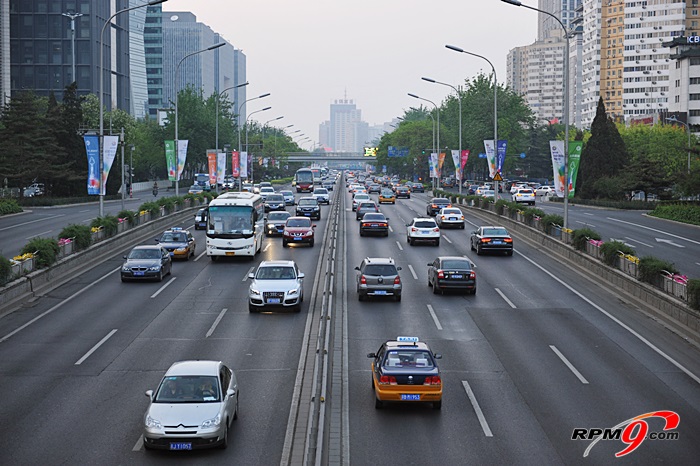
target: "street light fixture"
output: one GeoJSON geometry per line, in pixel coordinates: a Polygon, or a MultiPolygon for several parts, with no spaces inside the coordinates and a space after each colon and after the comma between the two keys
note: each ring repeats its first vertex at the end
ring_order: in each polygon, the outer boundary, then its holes
{"type": "Polygon", "coordinates": [[[461,165],[462,143],[462,113],[461,96],[459,90],[455,87],[447,83],[440,82],[430,78],[422,77],[425,81],[450,87],[455,90],[458,98],[459,114],[459,132],[459,144],[460,166],[455,168],[459,168],[459,194],[463,193],[462,192],[462,176],[461,165]]]}
{"type": "MultiPolygon", "coordinates": [[[[237,122],[238,136],[238,147],[239,157],[242,157],[241,138],[241,131],[240,124],[238,124],[240,120],[239,116],[242,109],[245,104],[250,101],[258,99],[264,98],[270,95],[270,93],[267,93],[245,100],[238,108],[236,115],[237,122]]],[[[242,181],[239,175],[239,190],[243,189],[242,188],[242,181]]],[[[247,121],[247,115],[246,117],[243,122],[247,121]]],[[[247,127],[246,129],[246,135],[247,133],[247,127]]]]}
{"type": "MultiPolygon", "coordinates": [[[[218,115],[219,113],[220,99],[226,91],[243,87],[249,85],[249,81],[241,84],[236,85],[226,88],[220,92],[217,96],[216,109],[216,118],[215,141],[215,145],[216,151],[218,154],[219,145],[218,147],[219,139],[219,120],[218,115]]],[[[235,105],[235,102],[232,103],[235,105]]]]}
{"type": "Polygon", "coordinates": [[[99,166],[99,174],[100,180],[99,187],[100,191],[99,198],[99,213],[100,217],[104,217],[104,195],[106,188],[102,173],[104,169],[104,105],[104,58],[104,32],[108,24],[111,24],[111,20],[118,15],[135,9],[160,4],[168,0],[152,0],[147,3],[130,7],[116,12],[109,17],[101,29],[100,38],[100,68],[99,91],[99,119],[100,129],[99,133],[100,141],[99,166]]]}
{"type": "MultiPolygon", "coordinates": [[[[437,144],[436,151],[439,158],[440,142],[439,132],[440,130],[440,119],[438,106],[430,100],[423,98],[409,92],[408,95],[414,98],[421,100],[426,101],[432,104],[435,108],[437,116],[437,144]]],[[[437,182],[433,181],[434,185],[439,189],[440,185],[440,181],[439,176],[438,169],[439,168],[435,167],[435,171],[437,182]]]]}
{"type": "Polygon", "coordinates": [[[72,79],[77,85],[76,70],[75,47],[75,19],[76,19],[84,15],[81,13],[62,13],[62,16],[68,17],[71,22],[71,28],[72,50],[72,79]]]}
{"type": "Polygon", "coordinates": [[[691,133],[689,125],[686,123],[677,119],[675,115],[667,118],[665,120],[673,123],[677,123],[681,124],[685,126],[688,134],[688,150],[687,169],[687,173],[690,174],[691,162],[691,133]]]}
{"type": "Polygon", "coordinates": [[[555,19],[564,32],[565,42],[564,73],[563,91],[564,105],[564,123],[565,127],[564,150],[564,158],[565,162],[564,171],[564,230],[568,229],[568,209],[569,187],[569,94],[569,63],[570,43],[569,41],[570,33],[560,19],[555,15],[547,11],[543,10],[523,4],[518,0],[500,0],[506,3],[516,6],[523,7],[549,16],[555,19]]]}
{"type": "MultiPolygon", "coordinates": [[[[273,107],[269,106],[264,108],[250,113],[246,119],[245,125],[246,127],[246,138],[245,143],[246,151],[246,155],[247,157],[248,149],[248,120],[253,114],[258,113],[269,110],[273,107]]],[[[253,164],[251,160],[250,173],[251,171],[250,182],[254,184],[253,172],[254,166],[254,162],[253,164]]]]}

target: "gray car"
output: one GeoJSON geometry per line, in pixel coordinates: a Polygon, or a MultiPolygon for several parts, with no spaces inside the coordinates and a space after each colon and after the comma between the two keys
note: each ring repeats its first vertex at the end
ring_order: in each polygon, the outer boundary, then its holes
{"type": "Polygon", "coordinates": [[[232,421],[238,418],[239,391],[235,373],[220,361],[211,361],[198,360],[176,362],[170,367],[161,381],[156,391],[149,390],[145,393],[151,402],[143,418],[144,428],[144,448],[149,449],[186,450],[215,447],[226,448],[229,442],[229,429],[232,421]]]}
{"type": "Polygon", "coordinates": [[[162,281],[164,276],[171,274],[172,264],[170,253],[160,245],[144,245],[135,247],[124,257],[125,261],[122,266],[121,271],[121,282],[132,280],[143,279],[154,279],[158,281],[162,281]]]}
{"type": "Polygon", "coordinates": [[[293,260],[278,260],[276,261],[262,261],[255,273],[248,274],[251,281],[249,289],[249,312],[256,312],[272,308],[283,309],[292,309],[296,312],[300,312],[303,299],[303,281],[304,275],[293,260]]]}
{"type": "Polygon", "coordinates": [[[395,301],[401,301],[402,285],[398,271],[402,268],[396,266],[393,258],[368,258],[364,258],[360,266],[354,269],[359,272],[356,277],[358,300],[362,301],[371,296],[392,296],[395,301]]]}

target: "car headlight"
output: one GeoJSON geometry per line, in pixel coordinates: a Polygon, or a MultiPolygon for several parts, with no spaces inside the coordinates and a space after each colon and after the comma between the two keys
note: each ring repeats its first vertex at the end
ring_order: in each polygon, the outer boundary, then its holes
{"type": "Polygon", "coordinates": [[[304,235],[309,236],[313,236],[313,231],[309,231],[304,235]]]}
{"type": "Polygon", "coordinates": [[[187,247],[181,247],[176,249],[176,252],[185,252],[187,249],[187,247]]]}
{"type": "Polygon", "coordinates": [[[123,273],[124,272],[128,272],[132,270],[131,269],[129,266],[124,265],[122,268],[123,273]]]}
{"type": "Polygon", "coordinates": [[[146,428],[155,429],[162,429],[162,425],[160,421],[153,418],[149,416],[146,417],[145,422],[145,426],[146,428]]]}
{"type": "Polygon", "coordinates": [[[259,290],[256,289],[251,287],[250,289],[249,287],[249,293],[252,295],[259,296],[261,294],[259,290]]]}
{"type": "Polygon", "coordinates": [[[297,295],[299,292],[299,290],[297,289],[293,289],[288,292],[288,295],[297,295]]]}
{"type": "Polygon", "coordinates": [[[219,414],[214,418],[207,420],[206,420],[202,423],[200,427],[204,429],[206,428],[210,428],[218,426],[221,422],[221,415],[219,414]]]}
{"type": "Polygon", "coordinates": [[[160,265],[156,265],[158,266],[153,266],[149,267],[149,271],[160,271],[161,267],[160,265]]]}

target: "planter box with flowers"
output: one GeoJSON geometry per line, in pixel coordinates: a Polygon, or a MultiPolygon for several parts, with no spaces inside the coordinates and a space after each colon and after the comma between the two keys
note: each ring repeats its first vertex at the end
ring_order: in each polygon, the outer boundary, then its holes
{"type": "Polygon", "coordinates": [[[160,206],[160,217],[164,217],[166,214],[166,210],[165,206],[160,206]]]}
{"type": "Polygon", "coordinates": [[[34,270],[34,255],[31,253],[26,253],[21,255],[16,256],[11,260],[12,274],[18,276],[30,273],[34,270]]]}
{"type": "Polygon", "coordinates": [[[104,228],[101,226],[97,227],[92,227],[91,230],[91,236],[92,242],[93,244],[103,239],[104,237],[104,228]]]}
{"type": "Polygon", "coordinates": [[[601,254],[600,250],[603,243],[603,240],[594,240],[592,239],[587,241],[586,246],[586,252],[597,259],[601,259],[601,254]]]}
{"type": "Polygon", "coordinates": [[[60,250],[59,253],[59,257],[62,258],[67,256],[73,253],[74,245],[73,238],[60,238],[58,241],[58,245],[60,250]]]}
{"type": "Polygon", "coordinates": [[[118,218],[117,229],[117,233],[121,233],[125,231],[128,227],[128,219],[126,218],[118,218]]]}
{"type": "Polygon", "coordinates": [[[149,221],[150,221],[151,216],[150,211],[144,210],[143,210],[139,212],[138,220],[138,224],[141,225],[149,221]]]}
{"type": "Polygon", "coordinates": [[[639,258],[635,256],[628,254],[620,254],[619,259],[619,269],[631,276],[637,278],[638,272],[639,258]]]}
{"type": "Polygon", "coordinates": [[[571,229],[567,228],[563,228],[562,231],[562,241],[566,243],[567,244],[573,244],[573,239],[574,231],[571,229]]]}
{"type": "Polygon", "coordinates": [[[664,272],[662,276],[663,278],[663,290],[674,296],[687,301],[688,297],[687,288],[688,277],[684,275],[676,274],[668,272],[664,272]]]}

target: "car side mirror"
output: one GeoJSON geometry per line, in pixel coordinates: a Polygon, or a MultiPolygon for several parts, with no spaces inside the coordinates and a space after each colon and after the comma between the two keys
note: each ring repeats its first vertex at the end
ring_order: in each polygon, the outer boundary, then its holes
{"type": "Polygon", "coordinates": [[[437,353],[433,355],[435,359],[442,359],[442,355],[438,353],[437,353]]]}
{"type": "Polygon", "coordinates": [[[402,271],[402,267],[399,266],[395,268],[400,271],[401,269],[402,271]]]}
{"type": "Polygon", "coordinates": [[[153,398],[153,394],[154,394],[153,390],[147,390],[144,394],[152,400],[153,398]]]}
{"type": "Polygon", "coordinates": [[[126,255],[125,255],[123,255],[123,259],[125,259],[126,261],[127,257],[126,255]]]}
{"type": "Polygon", "coordinates": [[[433,264],[434,263],[427,263],[427,266],[431,267],[433,264]]]}
{"type": "Polygon", "coordinates": [[[409,224],[404,225],[407,227],[412,226],[409,224]]]}
{"type": "Polygon", "coordinates": [[[302,272],[301,271],[298,275],[299,280],[300,279],[303,279],[305,276],[306,275],[302,272]]]}
{"type": "Polygon", "coordinates": [[[368,353],[367,356],[367,358],[376,358],[376,354],[374,353],[368,353]]]}
{"type": "Polygon", "coordinates": [[[254,279],[255,275],[254,273],[249,273],[248,276],[249,277],[247,278],[254,279]]]}
{"type": "Polygon", "coordinates": [[[312,228],[316,228],[317,226],[317,224],[312,224],[312,228]]]}
{"type": "Polygon", "coordinates": [[[358,266],[353,269],[359,271],[360,271],[360,267],[358,266]]]}
{"type": "Polygon", "coordinates": [[[158,243],[159,242],[159,238],[155,238],[155,242],[158,243]]]}

